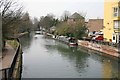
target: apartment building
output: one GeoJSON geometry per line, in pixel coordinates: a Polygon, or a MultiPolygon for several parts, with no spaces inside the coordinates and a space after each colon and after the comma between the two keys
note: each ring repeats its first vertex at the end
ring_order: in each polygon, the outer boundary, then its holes
{"type": "Polygon", "coordinates": [[[116,43],[120,43],[120,0],[105,0],[104,5],[104,25],[103,30],[105,41],[108,41],[116,43]]]}

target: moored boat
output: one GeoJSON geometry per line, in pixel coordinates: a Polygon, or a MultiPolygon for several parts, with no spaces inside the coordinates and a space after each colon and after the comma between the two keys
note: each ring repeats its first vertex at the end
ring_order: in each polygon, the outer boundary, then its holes
{"type": "Polygon", "coordinates": [[[78,46],[77,40],[74,38],[70,38],[69,41],[69,46],[71,47],[78,46]]]}
{"type": "Polygon", "coordinates": [[[40,31],[35,31],[35,34],[42,34],[42,32],[40,31]]]}

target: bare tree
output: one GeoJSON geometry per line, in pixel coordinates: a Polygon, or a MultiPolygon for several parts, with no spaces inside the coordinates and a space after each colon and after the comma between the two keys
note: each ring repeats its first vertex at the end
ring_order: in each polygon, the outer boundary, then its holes
{"type": "Polygon", "coordinates": [[[69,11],[64,11],[62,16],[61,17],[62,21],[67,21],[70,15],[71,15],[69,11]]]}
{"type": "Polygon", "coordinates": [[[33,26],[32,20],[31,20],[28,12],[24,13],[21,19],[21,24],[19,28],[19,32],[30,32],[32,30],[33,26]]]}
{"type": "Polygon", "coordinates": [[[48,15],[44,17],[43,15],[40,19],[40,26],[44,27],[46,30],[49,30],[51,26],[52,27],[54,24],[53,20],[54,22],[54,16],[50,14],[48,14],[48,15]]]}
{"type": "Polygon", "coordinates": [[[19,4],[18,5],[17,1],[13,0],[0,0],[0,11],[1,9],[0,13],[2,16],[2,30],[3,36],[2,34],[4,43],[5,41],[5,40],[12,32],[16,32],[16,30],[18,26],[16,25],[20,24],[21,20],[23,7],[19,4]]]}
{"type": "Polygon", "coordinates": [[[40,28],[40,26],[38,18],[34,17],[33,23],[34,29],[35,30],[39,30],[40,28]]]}

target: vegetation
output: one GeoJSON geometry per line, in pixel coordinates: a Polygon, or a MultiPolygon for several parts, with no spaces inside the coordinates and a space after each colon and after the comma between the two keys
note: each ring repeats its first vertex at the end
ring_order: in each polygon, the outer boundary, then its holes
{"type": "MultiPolygon", "coordinates": [[[[26,32],[29,32],[33,30],[40,30],[41,27],[45,29],[47,31],[45,32],[50,32],[50,28],[54,26],[57,28],[56,33],[56,34],[69,36],[70,37],[74,37],[78,39],[80,39],[84,35],[86,30],[85,23],[86,22],[76,21],[72,23],[68,23],[68,20],[70,15],[69,11],[65,11],[62,16],[61,21],[55,18],[53,14],[49,14],[45,16],[42,16],[40,19],[40,20],[36,18],[34,18],[33,22],[30,17],[28,12],[23,12],[23,7],[20,5],[14,0],[1,0],[0,3],[0,7],[1,11],[0,13],[2,16],[2,34],[3,48],[5,47],[5,43],[8,38],[12,36],[14,37],[17,33],[18,34],[26,32]]],[[[79,17],[79,14],[78,15],[79,17]]]]}
{"type": "Polygon", "coordinates": [[[68,36],[68,37],[75,37],[76,39],[81,39],[83,36],[86,36],[86,30],[87,30],[87,28],[85,24],[84,17],[82,19],[77,19],[77,20],[71,22],[68,22],[68,19],[67,22],[66,21],[63,21],[61,23],[57,25],[56,33],[57,35],[64,35],[64,36],[68,36]],[[83,19],[83,20],[82,20],[83,19]]]}
{"type": "Polygon", "coordinates": [[[61,35],[62,35],[70,37],[74,37],[78,39],[79,39],[86,35],[85,32],[86,32],[86,28],[84,24],[83,26],[83,24],[78,22],[75,24],[69,24],[65,22],[60,24],[59,25],[56,31],[56,34],[61,35]]]}
{"type": "Polygon", "coordinates": [[[16,2],[18,1],[12,0],[0,0],[0,7],[1,11],[0,13],[2,16],[2,41],[3,45],[2,43],[3,48],[4,48],[6,40],[11,36],[15,36],[15,35],[20,33],[23,32],[29,31],[31,30],[32,22],[30,19],[29,14],[27,13],[23,13],[23,6],[22,6],[18,3],[16,2]]]}
{"type": "Polygon", "coordinates": [[[21,18],[21,25],[19,25],[18,31],[19,33],[23,32],[27,32],[25,31],[29,32],[33,30],[33,25],[32,20],[31,20],[28,12],[27,12],[23,14],[21,18]]]}
{"type": "Polygon", "coordinates": [[[65,22],[67,21],[70,16],[70,12],[68,11],[64,11],[62,17],[61,15],[61,20],[65,22]]]}
{"type": "Polygon", "coordinates": [[[76,20],[72,19],[74,20],[71,22],[69,22],[69,17],[71,16],[69,12],[70,11],[64,11],[63,16],[62,14],[61,20],[56,19],[55,20],[54,15],[49,14],[46,16],[44,17],[43,15],[40,19],[39,26],[42,26],[42,28],[45,28],[47,32],[49,32],[51,31],[49,31],[51,27],[55,26],[56,27],[56,31],[54,32],[51,33],[53,33],[57,35],[62,35],[70,37],[74,37],[78,39],[83,38],[81,37],[86,36],[86,31],[87,29],[85,23],[85,19],[84,21],[85,18],[79,14],[77,13],[73,14],[73,18],[76,18],[74,19],[76,20]]]}
{"type": "Polygon", "coordinates": [[[17,40],[7,40],[6,42],[10,45],[15,49],[18,47],[19,43],[18,44],[17,40]]]}
{"type": "Polygon", "coordinates": [[[18,6],[17,8],[17,3],[12,0],[1,0],[0,3],[0,7],[2,10],[1,15],[2,13],[2,26],[3,38],[6,38],[11,35],[15,33],[16,33],[17,27],[16,25],[19,25],[21,21],[22,11],[22,6],[18,6]]]}
{"type": "Polygon", "coordinates": [[[48,14],[48,15],[44,17],[44,16],[41,17],[40,22],[40,26],[41,26],[47,30],[45,31],[48,31],[49,33],[50,28],[57,25],[58,21],[58,19],[56,19],[55,20],[54,15],[48,14]]]}
{"type": "Polygon", "coordinates": [[[31,30],[40,30],[40,27],[38,18],[34,17],[33,22],[33,29],[31,30]]]}

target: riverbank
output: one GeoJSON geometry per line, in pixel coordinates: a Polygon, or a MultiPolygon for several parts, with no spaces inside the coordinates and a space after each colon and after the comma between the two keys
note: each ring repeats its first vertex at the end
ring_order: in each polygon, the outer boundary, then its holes
{"type": "MultiPolygon", "coordinates": [[[[87,41],[82,40],[78,40],[78,46],[80,46],[90,49],[101,52],[104,54],[105,54],[115,57],[120,58],[119,49],[117,48],[105,45],[101,45],[101,44],[94,43],[87,41]]],[[[54,35],[50,34],[47,36],[51,36],[53,39],[61,41],[67,44],[68,44],[70,43],[66,40],[68,39],[64,37],[62,38],[58,37],[60,36],[55,37],[54,35]]]]}
{"type": "Polygon", "coordinates": [[[0,59],[0,63],[2,66],[0,69],[0,73],[2,73],[1,77],[3,77],[1,78],[7,80],[11,79],[15,79],[19,78],[20,79],[21,78],[22,64],[22,50],[19,38],[25,36],[23,35],[29,34],[29,32],[26,32],[22,33],[16,34],[13,36],[9,36],[7,39],[5,44],[6,44],[3,51],[2,52],[2,57],[0,59]]]}
{"type": "Polygon", "coordinates": [[[94,43],[87,41],[78,40],[78,45],[88,48],[94,50],[104,53],[108,55],[112,55],[111,56],[120,58],[120,55],[118,49],[110,46],[102,45],[95,43],[94,43]]]}

